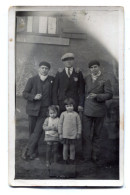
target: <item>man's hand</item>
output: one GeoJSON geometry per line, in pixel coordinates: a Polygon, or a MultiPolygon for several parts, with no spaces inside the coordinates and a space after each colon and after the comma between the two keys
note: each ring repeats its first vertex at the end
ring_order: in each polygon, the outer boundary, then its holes
{"type": "Polygon", "coordinates": [[[42,95],[40,94],[36,94],[34,98],[34,100],[40,100],[42,97],[42,95]]]}
{"type": "Polygon", "coordinates": [[[78,110],[79,112],[83,112],[83,107],[82,106],[78,106],[78,110]]]}
{"type": "Polygon", "coordinates": [[[97,96],[98,95],[94,93],[90,93],[87,97],[88,98],[96,98],[97,96]]]}
{"type": "Polygon", "coordinates": [[[60,140],[64,139],[63,138],[62,134],[59,135],[60,140]]]}
{"type": "Polygon", "coordinates": [[[78,133],[76,137],[78,139],[82,138],[81,137],[81,134],[78,133]]]}

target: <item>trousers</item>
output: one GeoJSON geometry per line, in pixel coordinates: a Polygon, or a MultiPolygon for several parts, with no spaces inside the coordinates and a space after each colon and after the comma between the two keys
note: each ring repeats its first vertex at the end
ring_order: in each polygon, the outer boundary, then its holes
{"type": "Polygon", "coordinates": [[[102,129],[104,120],[104,117],[92,117],[84,115],[83,118],[83,132],[82,136],[83,152],[84,159],[89,160],[87,159],[91,159],[92,155],[94,155],[99,156],[100,152],[101,136],[102,129]]]}
{"type": "Polygon", "coordinates": [[[41,109],[39,115],[37,116],[28,116],[29,126],[29,138],[27,146],[28,153],[26,153],[30,156],[34,154],[38,153],[38,143],[41,136],[44,132],[42,127],[45,119],[47,116],[47,109],[48,111],[47,107],[45,107],[41,109]]]}

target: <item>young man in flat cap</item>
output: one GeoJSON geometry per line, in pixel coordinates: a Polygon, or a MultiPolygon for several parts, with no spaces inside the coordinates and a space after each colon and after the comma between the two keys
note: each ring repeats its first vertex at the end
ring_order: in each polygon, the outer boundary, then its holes
{"type": "Polygon", "coordinates": [[[90,75],[88,75],[85,81],[85,101],[84,110],[83,131],[83,146],[84,158],[87,162],[88,160],[92,160],[96,161],[99,160],[100,149],[101,137],[101,132],[104,120],[104,117],[106,113],[106,110],[105,101],[111,99],[113,95],[110,80],[106,79],[103,75],[100,68],[100,64],[98,61],[94,60],[89,63],[90,75]]]}
{"type": "Polygon", "coordinates": [[[42,126],[45,119],[47,115],[47,110],[49,105],[50,106],[52,102],[51,103],[52,97],[52,87],[54,78],[53,77],[48,75],[50,69],[50,65],[48,62],[44,61],[41,61],[39,65],[38,74],[35,76],[30,78],[27,83],[24,91],[23,92],[23,97],[27,100],[26,111],[27,115],[28,113],[29,127],[29,138],[27,146],[24,149],[22,154],[22,158],[27,159],[25,158],[34,159],[36,156],[37,158],[38,150],[38,142],[43,131],[42,130],[42,126]]]}
{"type": "Polygon", "coordinates": [[[81,71],[76,71],[73,66],[75,65],[74,58],[74,54],[72,53],[65,53],[61,58],[62,61],[64,65],[64,68],[62,72],[57,72],[56,76],[54,80],[53,91],[53,104],[58,105],[60,109],[60,113],[64,111],[65,111],[64,100],[67,98],[73,98],[75,102],[75,110],[78,111],[83,111],[84,92],[84,81],[83,76],[81,71]]]}

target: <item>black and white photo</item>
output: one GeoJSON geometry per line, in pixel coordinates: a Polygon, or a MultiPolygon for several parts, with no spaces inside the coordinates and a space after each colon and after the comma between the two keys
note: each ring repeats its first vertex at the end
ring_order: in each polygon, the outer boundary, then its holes
{"type": "Polygon", "coordinates": [[[123,49],[124,45],[123,41],[124,31],[123,17],[124,15],[122,7],[95,7],[80,6],[44,7],[12,7],[9,11],[9,181],[11,186],[65,186],[69,187],[74,186],[78,187],[91,186],[123,186],[123,139],[124,135],[123,100],[123,49]]]}

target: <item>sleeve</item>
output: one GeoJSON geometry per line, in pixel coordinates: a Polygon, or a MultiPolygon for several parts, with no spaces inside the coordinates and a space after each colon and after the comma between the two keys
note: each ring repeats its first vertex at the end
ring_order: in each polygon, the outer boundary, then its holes
{"type": "Polygon", "coordinates": [[[82,108],[84,104],[85,90],[85,83],[82,72],[80,70],[79,75],[79,106],[82,106],[82,108]]]}
{"type": "Polygon", "coordinates": [[[63,133],[63,127],[64,117],[64,113],[62,113],[59,120],[58,127],[58,133],[61,134],[63,133]]]}
{"type": "Polygon", "coordinates": [[[43,125],[43,130],[46,131],[48,130],[48,118],[46,118],[43,125]]]}
{"type": "Polygon", "coordinates": [[[54,105],[58,105],[58,96],[59,82],[59,72],[57,72],[56,76],[55,76],[53,85],[52,94],[52,100],[54,105]]]}
{"type": "Polygon", "coordinates": [[[56,127],[57,129],[58,132],[59,121],[59,118],[58,118],[56,127]]]}
{"type": "Polygon", "coordinates": [[[79,115],[77,113],[77,128],[78,132],[76,133],[81,134],[82,129],[81,122],[79,115]]]}
{"type": "Polygon", "coordinates": [[[33,101],[35,96],[34,94],[31,94],[31,91],[33,87],[32,78],[30,78],[27,83],[25,88],[23,92],[23,96],[26,100],[33,101]]]}
{"type": "Polygon", "coordinates": [[[98,102],[103,102],[112,98],[113,96],[113,94],[110,80],[106,80],[108,81],[105,81],[104,86],[104,93],[102,94],[97,94],[97,97],[96,98],[98,102]]]}

